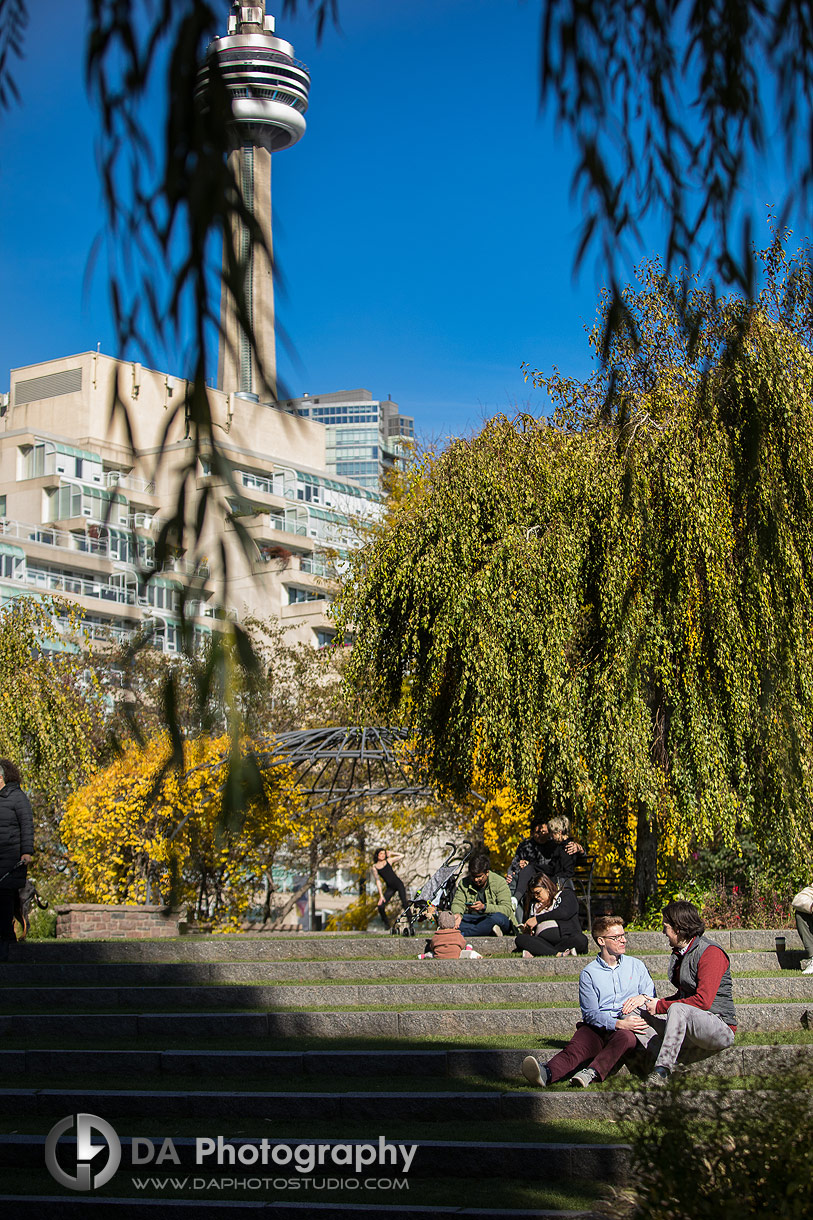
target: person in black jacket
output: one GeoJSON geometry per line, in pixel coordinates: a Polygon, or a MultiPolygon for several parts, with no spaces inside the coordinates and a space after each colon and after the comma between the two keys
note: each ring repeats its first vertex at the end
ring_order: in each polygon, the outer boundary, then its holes
{"type": "Polygon", "coordinates": [[[526,916],[520,933],[515,939],[516,949],[523,950],[523,956],[562,956],[587,952],[588,940],[581,930],[576,894],[570,889],[560,889],[555,880],[541,873],[531,884],[526,895],[526,916]]]}
{"type": "Polygon", "coordinates": [[[8,956],[8,943],[17,941],[14,929],[15,903],[17,893],[26,882],[27,864],[32,860],[33,846],[33,816],[27,796],[21,791],[19,770],[11,760],[0,758],[0,956],[8,956]]]}

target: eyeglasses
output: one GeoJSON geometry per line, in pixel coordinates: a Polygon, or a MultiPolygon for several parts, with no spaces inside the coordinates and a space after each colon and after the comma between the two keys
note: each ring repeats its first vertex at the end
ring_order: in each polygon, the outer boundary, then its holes
{"type": "Polygon", "coordinates": [[[622,934],[618,936],[605,936],[603,939],[611,941],[622,941],[626,942],[627,938],[626,934],[622,934]]]}

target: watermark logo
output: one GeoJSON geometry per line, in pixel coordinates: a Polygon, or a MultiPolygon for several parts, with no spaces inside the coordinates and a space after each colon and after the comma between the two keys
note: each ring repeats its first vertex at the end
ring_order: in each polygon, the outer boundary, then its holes
{"type": "Polygon", "coordinates": [[[73,1190],[86,1192],[102,1187],[114,1176],[121,1162],[121,1144],[118,1136],[111,1124],[96,1115],[81,1113],[74,1116],[70,1115],[56,1124],[48,1133],[45,1146],[45,1159],[46,1165],[53,1178],[61,1185],[73,1190]],[[72,1174],[63,1169],[57,1158],[57,1145],[61,1137],[73,1129],[75,1123],[76,1132],[76,1173],[72,1174]],[[93,1143],[94,1132],[99,1133],[105,1142],[93,1143]],[[108,1154],[106,1160],[96,1161],[97,1156],[106,1149],[108,1154]]]}

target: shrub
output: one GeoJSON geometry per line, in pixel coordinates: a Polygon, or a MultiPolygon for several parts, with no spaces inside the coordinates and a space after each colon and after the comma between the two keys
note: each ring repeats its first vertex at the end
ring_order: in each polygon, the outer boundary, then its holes
{"type": "Polygon", "coordinates": [[[790,903],[794,893],[794,886],[790,883],[776,885],[769,879],[757,879],[749,890],[736,885],[728,886],[720,880],[703,895],[699,907],[703,920],[709,928],[778,928],[794,926],[790,903]]]}
{"type": "Polygon", "coordinates": [[[810,1069],[800,1065],[793,1069],[783,1068],[782,1088],[770,1081],[770,1087],[714,1094],[694,1090],[678,1077],[665,1089],[637,1089],[630,1095],[624,1129],[632,1150],[628,1190],[614,1191],[601,1207],[601,1214],[617,1220],[762,1220],[769,1216],[777,1220],[807,1220],[813,1188],[813,1159],[810,1155],[810,1069]]]}
{"type": "Polygon", "coordinates": [[[28,934],[26,939],[32,940],[56,938],[56,927],[57,919],[56,912],[51,908],[44,910],[35,906],[31,913],[28,934]]]}
{"type": "Polygon", "coordinates": [[[369,924],[377,914],[377,896],[369,896],[360,897],[343,911],[334,913],[327,922],[325,931],[333,931],[366,930],[369,924]]]}

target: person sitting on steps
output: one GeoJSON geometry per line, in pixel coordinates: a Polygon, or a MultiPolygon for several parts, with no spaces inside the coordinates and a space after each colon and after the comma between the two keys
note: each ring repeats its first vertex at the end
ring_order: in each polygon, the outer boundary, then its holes
{"type": "Polygon", "coordinates": [[[703,1059],[733,1045],[737,1024],[729,957],[721,947],[705,937],[705,926],[696,907],[687,901],[673,901],[663,909],[663,930],[672,949],[668,973],[670,981],[677,991],[668,998],[648,1000],[645,1007],[648,1021],[659,1036],[648,1045],[648,1053],[657,1055],[647,1083],[664,1084],[678,1062],[688,1063],[703,1059]]]}
{"type": "Polygon", "coordinates": [[[802,958],[800,968],[804,974],[813,974],[813,884],[807,886],[794,896],[792,904],[797,930],[804,947],[804,951],[807,956],[802,958]]]}
{"type": "Polygon", "coordinates": [[[585,862],[586,854],[582,846],[570,837],[570,820],[564,815],[558,815],[549,819],[548,826],[550,841],[544,846],[548,866],[547,870],[556,880],[561,888],[574,889],[573,879],[577,867],[585,862]]]}
{"type": "Polygon", "coordinates": [[[526,896],[525,922],[515,941],[517,949],[522,950],[524,957],[547,956],[586,953],[588,949],[588,941],[580,927],[578,901],[573,890],[560,888],[552,878],[540,873],[533,881],[526,896]]]}
{"type": "Polygon", "coordinates": [[[521,1065],[522,1073],[531,1084],[541,1087],[560,1081],[572,1073],[571,1086],[587,1087],[597,1081],[603,1081],[624,1056],[652,1038],[655,1033],[641,1014],[642,1006],[656,994],[654,984],[643,962],[625,954],[626,937],[622,920],[616,916],[599,916],[593,923],[592,936],[599,948],[598,956],[582,969],[579,980],[579,1000],[582,1018],[570,1043],[545,1064],[540,1064],[534,1056],[526,1056],[521,1065]]]}
{"type": "Polygon", "coordinates": [[[452,914],[461,914],[460,932],[467,939],[473,936],[502,936],[510,930],[513,913],[510,891],[504,878],[490,870],[490,859],[487,853],[480,851],[472,854],[469,860],[468,875],[460,879],[454,894],[451,906],[452,914]]]}
{"type": "Polygon", "coordinates": [[[584,853],[581,845],[568,838],[566,833],[563,840],[551,838],[548,820],[538,815],[531,820],[530,836],[519,843],[505,877],[515,898],[519,909],[522,905],[530,882],[541,872],[553,877],[562,853],[569,856],[584,853]]]}

